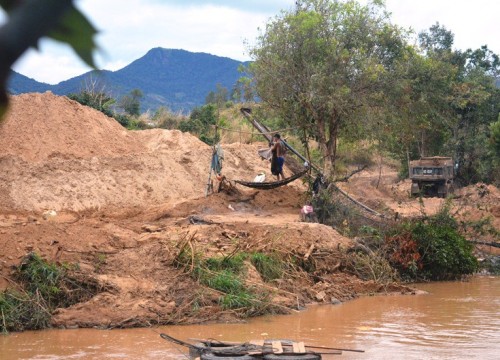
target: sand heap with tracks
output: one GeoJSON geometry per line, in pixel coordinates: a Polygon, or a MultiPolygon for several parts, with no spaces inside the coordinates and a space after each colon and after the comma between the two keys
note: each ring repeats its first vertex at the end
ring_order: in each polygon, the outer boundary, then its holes
{"type": "MultiPolygon", "coordinates": [[[[0,125],[0,209],[33,211],[58,210],[80,211],[107,208],[122,208],[149,207],[153,205],[176,202],[203,196],[206,186],[212,148],[191,135],[174,130],[127,131],[114,120],[93,109],[66,98],[47,93],[41,94],[26,94],[12,97],[10,109],[0,125]]],[[[251,145],[230,145],[225,150],[224,172],[229,178],[252,179],[259,171],[268,170],[268,164],[260,160],[256,154],[256,147],[251,145]]]]}

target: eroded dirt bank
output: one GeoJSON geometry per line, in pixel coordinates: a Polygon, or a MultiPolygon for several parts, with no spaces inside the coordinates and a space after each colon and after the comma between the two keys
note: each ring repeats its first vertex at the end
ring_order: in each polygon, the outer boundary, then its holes
{"type": "MultiPolygon", "coordinates": [[[[412,291],[404,287],[386,287],[359,279],[342,271],[342,255],[352,242],[328,226],[300,222],[298,214],[304,200],[304,188],[300,181],[275,190],[257,191],[240,188],[230,194],[221,193],[204,197],[212,148],[189,134],[177,131],[153,130],[134,132],[124,130],[116,121],[66,98],[47,93],[22,95],[11,98],[12,107],[0,126],[0,289],[10,286],[10,273],[27,253],[36,252],[47,260],[78,265],[76,271],[99,282],[101,291],[88,301],[55,312],[52,325],[64,327],[123,327],[156,324],[235,320],[242,314],[236,310],[222,310],[219,293],[195,281],[189,265],[180,268],[177,260],[184,249],[204,257],[230,256],[236,252],[277,254],[288,261],[291,269],[282,279],[265,282],[250,262],[246,263],[245,282],[248,287],[269,294],[269,305],[277,312],[292,311],[311,302],[329,303],[348,300],[361,294],[389,291],[412,291]]],[[[396,197],[391,192],[397,191],[393,170],[388,169],[379,191],[368,191],[378,170],[356,176],[345,186],[355,196],[380,210],[406,204],[402,190],[396,197]]],[[[255,156],[259,145],[225,144],[224,173],[228,178],[250,180],[262,170],[269,174],[268,164],[255,156]]],[[[498,222],[498,201],[497,188],[490,190],[486,198],[491,202],[483,209],[492,213],[498,222]]],[[[408,200],[410,209],[417,205],[416,200],[408,200]]]]}

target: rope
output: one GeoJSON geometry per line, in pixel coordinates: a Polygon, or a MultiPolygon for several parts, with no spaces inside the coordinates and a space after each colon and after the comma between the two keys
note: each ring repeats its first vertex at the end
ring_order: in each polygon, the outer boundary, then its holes
{"type": "MultiPolygon", "coordinates": [[[[258,134],[266,134],[268,135],[287,131],[299,129],[301,129],[304,127],[295,127],[285,128],[273,131],[263,132],[253,132],[241,130],[235,130],[218,126],[217,128],[228,132],[240,133],[253,135],[258,134]]],[[[307,125],[308,128],[312,125],[307,125]]]]}

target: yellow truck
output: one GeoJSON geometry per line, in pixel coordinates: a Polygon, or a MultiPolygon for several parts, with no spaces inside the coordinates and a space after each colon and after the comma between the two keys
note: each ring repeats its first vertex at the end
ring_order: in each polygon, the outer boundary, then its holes
{"type": "Polygon", "coordinates": [[[433,156],[435,157],[423,157],[418,160],[410,161],[409,168],[409,176],[412,181],[411,188],[411,196],[417,196],[421,195],[432,196],[445,197],[453,190],[454,168],[453,159],[450,157],[433,156]]]}

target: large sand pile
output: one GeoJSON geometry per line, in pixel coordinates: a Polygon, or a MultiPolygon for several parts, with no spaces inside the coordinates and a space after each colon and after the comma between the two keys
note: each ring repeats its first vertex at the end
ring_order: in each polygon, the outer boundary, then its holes
{"type": "MultiPolygon", "coordinates": [[[[42,211],[51,209],[80,211],[88,209],[146,207],[157,204],[174,203],[203,196],[206,185],[212,149],[191,134],[167,130],[127,131],[114,120],[93,109],[66,98],[47,93],[41,94],[25,94],[11,98],[11,107],[0,126],[0,210],[15,210],[42,211]]],[[[259,171],[268,170],[268,163],[261,161],[256,155],[257,146],[234,144],[225,147],[224,174],[231,179],[252,179],[259,171]]]]}
{"type": "Polygon", "coordinates": [[[60,97],[48,92],[43,94],[37,93],[15,96],[11,98],[10,107],[5,119],[0,126],[0,137],[1,141],[0,156],[14,155],[28,162],[41,162],[56,157],[86,159],[96,156],[114,156],[122,154],[129,154],[144,151],[145,147],[129,132],[116,121],[93,109],[82,105],[65,97],[60,97]]]}

